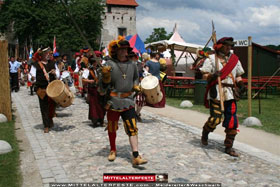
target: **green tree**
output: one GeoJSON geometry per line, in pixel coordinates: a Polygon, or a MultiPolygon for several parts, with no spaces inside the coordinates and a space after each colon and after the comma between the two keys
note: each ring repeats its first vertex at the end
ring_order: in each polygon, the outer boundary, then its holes
{"type": "MultiPolygon", "coordinates": [[[[66,11],[62,5],[60,0],[5,0],[0,11],[0,32],[8,32],[9,27],[13,24],[13,30],[15,38],[18,38],[20,44],[25,44],[26,40],[28,45],[32,42],[34,48],[42,46],[52,46],[53,38],[55,35],[58,49],[76,51],[86,45],[77,31],[72,21],[67,14],[66,11]]],[[[104,9],[102,2],[102,0],[69,0],[64,2],[66,2],[66,6],[93,48],[98,46],[97,42],[96,42],[100,35],[102,26],[102,22],[101,17],[103,13],[104,9]]]]}
{"type": "Polygon", "coordinates": [[[276,46],[277,45],[268,45],[265,47],[267,47],[274,50],[280,50],[280,45],[276,46]]]}
{"type": "Polygon", "coordinates": [[[150,43],[162,40],[167,40],[171,38],[169,37],[171,37],[173,33],[172,32],[168,34],[167,33],[165,29],[166,28],[160,27],[162,28],[154,28],[152,34],[147,38],[146,39],[144,43],[150,43]]]}

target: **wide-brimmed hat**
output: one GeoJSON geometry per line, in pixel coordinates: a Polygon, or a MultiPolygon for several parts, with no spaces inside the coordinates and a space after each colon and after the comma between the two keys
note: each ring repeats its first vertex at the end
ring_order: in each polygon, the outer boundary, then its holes
{"type": "Polygon", "coordinates": [[[94,52],[97,58],[98,57],[102,57],[102,52],[98,51],[94,51],[94,52]]]}
{"type": "Polygon", "coordinates": [[[224,45],[228,45],[234,47],[233,37],[232,39],[232,37],[224,37],[220,39],[219,39],[216,44],[214,44],[213,48],[217,51],[219,51],[222,47],[224,45]]]}
{"type": "Polygon", "coordinates": [[[112,58],[116,58],[116,54],[118,49],[123,48],[127,48],[128,50],[128,55],[132,50],[132,49],[129,43],[125,38],[126,37],[120,36],[119,36],[117,40],[112,40],[109,44],[109,56],[112,58]]]}
{"type": "Polygon", "coordinates": [[[87,47],[84,47],[83,49],[83,53],[86,53],[90,51],[91,50],[87,47]]]}
{"type": "Polygon", "coordinates": [[[233,47],[234,45],[233,39],[234,41],[233,37],[224,37],[222,38],[217,41],[217,44],[220,44],[229,45],[233,47]]]}
{"type": "Polygon", "coordinates": [[[80,56],[80,54],[81,53],[77,52],[75,53],[75,57],[80,56]]]}
{"type": "Polygon", "coordinates": [[[52,51],[50,47],[46,47],[46,48],[41,49],[43,48],[38,48],[36,52],[34,53],[33,58],[32,56],[33,61],[38,61],[42,60],[42,58],[45,54],[53,52],[52,51]]]}

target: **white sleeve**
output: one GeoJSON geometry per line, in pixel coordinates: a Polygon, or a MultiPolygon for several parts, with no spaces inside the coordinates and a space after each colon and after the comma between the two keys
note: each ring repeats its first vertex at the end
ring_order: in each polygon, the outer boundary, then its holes
{"type": "Polygon", "coordinates": [[[21,65],[22,64],[17,61],[17,69],[19,69],[21,65]]]}
{"type": "Polygon", "coordinates": [[[30,71],[30,73],[32,77],[36,77],[36,67],[32,65],[30,71]]]}
{"type": "Polygon", "coordinates": [[[55,64],[56,76],[59,81],[60,78],[60,71],[57,65],[58,64],[55,64]]]}
{"type": "Polygon", "coordinates": [[[242,66],[240,61],[238,61],[236,69],[236,76],[240,76],[245,73],[245,72],[242,66]]]}
{"type": "Polygon", "coordinates": [[[201,72],[206,73],[213,73],[215,69],[215,59],[213,59],[210,57],[211,58],[207,58],[204,62],[202,67],[200,68],[199,68],[201,72]]]}
{"type": "Polygon", "coordinates": [[[78,73],[79,72],[79,68],[78,63],[79,58],[78,57],[75,59],[76,67],[74,71],[74,73],[78,73]]]}
{"type": "Polygon", "coordinates": [[[77,65],[74,71],[74,73],[78,73],[79,71],[79,67],[77,65]]]}
{"type": "Polygon", "coordinates": [[[83,79],[88,79],[89,74],[89,70],[88,69],[84,69],[82,76],[83,79]]]}

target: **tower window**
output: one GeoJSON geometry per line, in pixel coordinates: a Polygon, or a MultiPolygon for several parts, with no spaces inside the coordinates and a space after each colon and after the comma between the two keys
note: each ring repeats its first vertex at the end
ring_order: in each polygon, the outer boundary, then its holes
{"type": "Polygon", "coordinates": [[[110,13],[111,13],[111,6],[109,4],[107,7],[107,12],[110,13]]]}
{"type": "Polygon", "coordinates": [[[127,34],[127,29],[125,28],[118,28],[118,35],[122,36],[126,36],[127,34]]]}

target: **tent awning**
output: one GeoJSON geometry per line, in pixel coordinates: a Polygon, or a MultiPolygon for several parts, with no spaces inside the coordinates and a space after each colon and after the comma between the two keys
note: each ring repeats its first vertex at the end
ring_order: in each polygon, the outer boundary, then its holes
{"type": "Polygon", "coordinates": [[[162,41],[153,42],[145,45],[145,48],[157,48],[161,47],[161,46],[166,48],[167,49],[173,49],[177,51],[185,51],[191,53],[196,53],[196,51],[198,48],[202,48],[205,46],[194,44],[184,42],[180,42],[167,40],[160,40],[162,41]]]}

